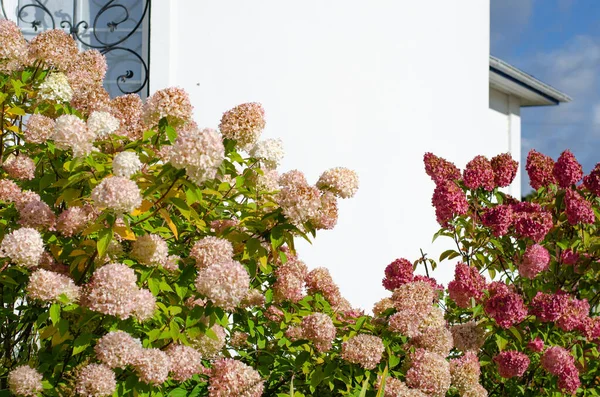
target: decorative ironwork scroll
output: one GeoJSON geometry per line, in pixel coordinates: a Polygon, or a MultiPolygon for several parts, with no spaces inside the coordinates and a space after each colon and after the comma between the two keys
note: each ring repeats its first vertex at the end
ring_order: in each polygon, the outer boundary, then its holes
{"type": "Polygon", "coordinates": [[[71,35],[82,49],[96,49],[107,57],[108,68],[105,86],[112,96],[127,93],[138,93],[143,96],[147,96],[149,87],[149,24],[150,0],[113,0],[107,1],[91,0],[0,0],[0,10],[5,18],[15,20],[19,25],[28,39],[45,30],[59,28],[63,29],[71,35]]]}

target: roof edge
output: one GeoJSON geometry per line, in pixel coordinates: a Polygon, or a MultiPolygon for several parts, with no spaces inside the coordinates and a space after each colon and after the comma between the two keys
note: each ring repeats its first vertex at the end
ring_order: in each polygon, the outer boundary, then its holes
{"type": "Polygon", "coordinates": [[[519,84],[556,103],[566,103],[572,101],[572,98],[566,94],[543,82],[515,67],[500,59],[490,55],[489,60],[490,70],[514,81],[519,84]]]}

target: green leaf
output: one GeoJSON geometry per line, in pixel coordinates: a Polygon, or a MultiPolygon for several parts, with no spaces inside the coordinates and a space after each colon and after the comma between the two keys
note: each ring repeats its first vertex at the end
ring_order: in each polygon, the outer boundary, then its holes
{"type": "Polygon", "coordinates": [[[365,397],[368,387],[368,383],[370,375],[370,372],[366,377],[363,383],[360,395],[358,396],[361,397],[365,397]]]}
{"type": "Polygon", "coordinates": [[[113,236],[113,232],[112,227],[110,228],[106,228],[102,229],[99,233],[99,237],[97,243],[98,258],[103,258],[109,245],[111,241],[113,236]]]}
{"type": "Polygon", "coordinates": [[[165,129],[165,131],[169,140],[172,143],[170,144],[174,144],[177,138],[177,132],[173,127],[169,126],[168,125],[165,129]]]}
{"type": "Polygon", "coordinates": [[[57,324],[60,319],[60,313],[61,309],[60,304],[56,303],[55,303],[53,304],[52,304],[49,310],[51,320],[53,324],[57,324]]]}
{"type": "Polygon", "coordinates": [[[170,397],[184,397],[188,396],[188,391],[182,388],[178,388],[173,390],[167,395],[170,397]]]}
{"type": "Polygon", "coordinates": [[[500,351],[503,351],[506,347],[508,344],[508,340],[504,338],[498,334],[495,335],[496,341],[496,343],[500,351]]]}
{"type": "Polygon", "coordinates": [[[386,366],[381,376],[381,380],[378,388],[379,390],[376,396],[377,397],[384,397],[385,385],[388,374],[388,367],[386,366]]]}
{"type": "Polygon", "coordinates": [[[321,367],[317,367],[313,373],[312,374],[310,384],[313,388],[316,388],[322,381],[324,379],[324,375],[322,370],[321,367]]]}
{"type": "Polygon", "coordinates": [[[92,338],[92,334],[84,334],[77,337],[74,342],[73,353],[73,355],[76,355],[84,351],[90,344],[92,338]]]}

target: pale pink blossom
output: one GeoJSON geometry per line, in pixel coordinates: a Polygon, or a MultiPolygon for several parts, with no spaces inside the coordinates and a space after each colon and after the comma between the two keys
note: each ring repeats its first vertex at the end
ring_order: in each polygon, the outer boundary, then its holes
{"type": "Polygon", "coordinates": [[[100,338],[94,348],[97,358],[106,365],[111,368],[123,368],[134,363],[137,356],[141,351],[142,345],[140,340],[123,331],[118,330],[116,331],[112,331],[100,338]]]}
{"type": "Polygon", "coordinates": [[[246,269],[238,261],[228,261],[214,264],[200,270],[195,283],[197,291],[211,301],[217,306],[229,311],[235,310],[240,304],[246,295],[250,285],[250,278],[246,269]]]}
{"type": "Polygon", "coordinates": [[[235,140],[240,148],[244,150],[250,150],[257,142],[261,133],[265,126],[264,110],[259,103],[243,103],[224,113],[220,121],[219,129],[225,138],[235,140]]]}
{"type": "Polygon", "coordinates": [[[93,363],[87,365],[79,370],[76,382],[76,390],[79,395],[86,397],[103,397],[112,396],[116,389],[116,377],[114,372],[108,367],[102,364],[97,364],[93,363]]]}

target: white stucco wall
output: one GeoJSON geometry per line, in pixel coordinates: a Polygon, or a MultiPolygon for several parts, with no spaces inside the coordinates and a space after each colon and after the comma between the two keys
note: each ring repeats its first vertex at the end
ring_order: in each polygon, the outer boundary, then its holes
{"type": "MultiPolygon", "coordinates": [[[[351,303],[369,310],[375,301],[387,294],[381,285],[384,267],[398,256],[416,260],[420,247],[437,258],[443,247],[431,248],[431,238],[437,227],[430,199],[434,186],[423,171],[422,156],[428,150],[463,165],[476,154],[494,155],[498,152],[496,138],[488,128],[489,0],[372,1],[344,0],[290,2],[275,0],[247,1],[157,0],[152,2],[151,39],[151,91],[175,84],[190,92],[200,126],[216,127],[223,112],[239,103],[251,101],[262,102],[267,112],[268,122],[264,137],[283,137],[287,153],[282,170],[301,168],[312,182],[327,168],[342,165],[357,170],[361,179],[361,189],[355,198],[340,203],[340,220],[335,230],[319,233],[314,245],[299,243],[301,257],[310,267],[327,266],[351,303]]],[[[436,274],[445,283],[452,277],[453,267],[447,265],[436,274]]]]}
{"type": "MultiPolygon", "coordinates": [[[[521,133],[520,102],[519,98],[499,91],[495,89],[491,88],[489,94],[488,134],[497,144],[497,153],[510,152],[513,158],[520,162],[521,154],[521,133]]],[[[520,200],[521,195],[521,166],[513,182],[505,191],[520,200]]]]}

